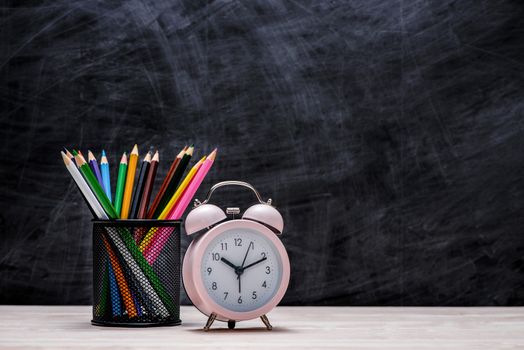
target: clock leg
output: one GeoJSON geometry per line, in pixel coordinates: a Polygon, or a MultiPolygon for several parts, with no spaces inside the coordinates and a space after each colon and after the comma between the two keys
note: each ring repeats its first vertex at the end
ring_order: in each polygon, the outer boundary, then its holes
{"type": "Polygon", "coordinates": [[[204,331],[208,331],[215,320],[218,314],[212,313],[209,317],[204,328],[203,329],[204,331]]]}
{"type": "Polygon", "coordinates": [[[262,315],[260,318],[265,325],[267,329],[268,330],[272,330],[272,328],[273,328],[268,319],[266,315],[262,315]]]}
{"type": "Polygon", "coordinates": [[[236,324],[236,321],[232,320],[229,320],[228,323],[228,328],[230,329],[234,329],[236,324]]]}

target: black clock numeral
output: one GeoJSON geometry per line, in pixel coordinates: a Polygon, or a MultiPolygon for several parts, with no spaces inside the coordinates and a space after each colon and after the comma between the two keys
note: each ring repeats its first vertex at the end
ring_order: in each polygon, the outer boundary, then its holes
{"type": "Polygon", "coordinates": [[[262,287],[267,288],[267,285],[265,280],[262,285],[262,287]]]}
{"type": "Polygon", "coordinates": [[[242,246],[242,239],[240,238],[235,238],[234,240],[235,246],[242,246]]]}
{"type": "Polygon", "coordinates": [[[254,242],[251,241],[250,244],[251,249],[254,250],[254,242]]]}
{"type": "Polygon", "coordinates": [[[252,294],[252,299],[257,299],[257,296],[256,291],[253,291],[252,294]]]}
{"type": "Polygon", "coordinates": [[[224,300],[226,300],[228,296],[228,292],[224,292],[224,300]]]}
{"type": "Polygon", "coordinates": [[[208,275],[210,275],[212,271],[212,268],[210,267],[207,268],[208,275]]]}
{"type": "Polygon", "coordinates": [[[271,272],[270,266],[266,266],[266,274],[270,274],[271,272]]]}
{"type": "Polygon", "coordinates": [[[240,296],[237,301],[239,303],[237,304],[242,304],[242,300],[241,296],[240,296]]]}
{"type": "Polygon", "coordinates": [[[218,253],[212,253],[212,257],[214,261],[219,261],[220,259],[220,254],[218,253]]]}
{"type": "Polygon", "coordinates": [[[265,252],[261,252],[261,254],[262,258],[266,258],[266,253],[265,252]]]}
{"type": "Polygon", "coordinates": [[[217,283],[215,282],[212,283],[212,288],[213,290],[217,290],[217,283]]]}
{"type": "Polygon", "coordinates": [[[221,249],[222,251],[226,250],[227,252],[227,243],[221,243],[221,249]]]}

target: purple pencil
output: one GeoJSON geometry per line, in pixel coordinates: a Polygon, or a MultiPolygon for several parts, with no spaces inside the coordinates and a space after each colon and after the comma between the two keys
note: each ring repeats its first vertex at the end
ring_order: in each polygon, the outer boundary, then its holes
{"type": "Polygon", "coordinates": [[[93,154],[89,149],[88,152],[88,160],[89,164],[97,179],[99,183],[102,187],[103,189],[103,182],[99,166],[98,165],[97,161],[93,154]]]}

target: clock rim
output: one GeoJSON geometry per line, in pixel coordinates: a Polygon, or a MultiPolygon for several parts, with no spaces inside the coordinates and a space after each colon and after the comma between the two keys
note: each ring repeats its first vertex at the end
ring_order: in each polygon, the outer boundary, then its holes
{"type": "Polygon", "coordinates": [[[196,308],[208,316],[213,312],[217,314],[217,319],[224,321],[231,320],[240,321],[252,319],[259,317],[267,313],[277,306],[284,296],[289,284],[290,274],[290,266],[288,254],[281,240],[268,228],[257,222],[239,219],[224,222],[216,226],[192,242],[189,247],[184,258],[183,271],[183,283],[186,290],[186,293],[196,308]],[[271,299],[262,306],[254,310],[243,312],[229,310],[216,303],[207,292],[201,277],[201,265],[204,252],[211,242],[220,234],[232,228],[241,228],[243,227],[253,229],[258,231],[271,241],[280,257],[282,265],[282,271],[281,282],[277,290],[271,299]]]}

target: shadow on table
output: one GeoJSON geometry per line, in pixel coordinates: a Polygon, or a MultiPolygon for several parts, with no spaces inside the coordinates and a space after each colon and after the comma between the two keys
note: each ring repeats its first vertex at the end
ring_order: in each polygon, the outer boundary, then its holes
{"type": "MultiPolygon", "coordinates": [[[[208,331],[204,331],[202,327],[197,328],[189,329],[190,332],[206,334],[207,333],[266,333],[269,335],[273,333],[292,333],[296,331],[290,328],[282,327],[275,327],[270,331],[263,327],[248,327],[242,328],[241,326],[234,329],[228,329],[227,326],[223,327],[218,326],[210,328],[208,331]]],[[[185,326],[188,327],[187,323],[185,326]]]]}

